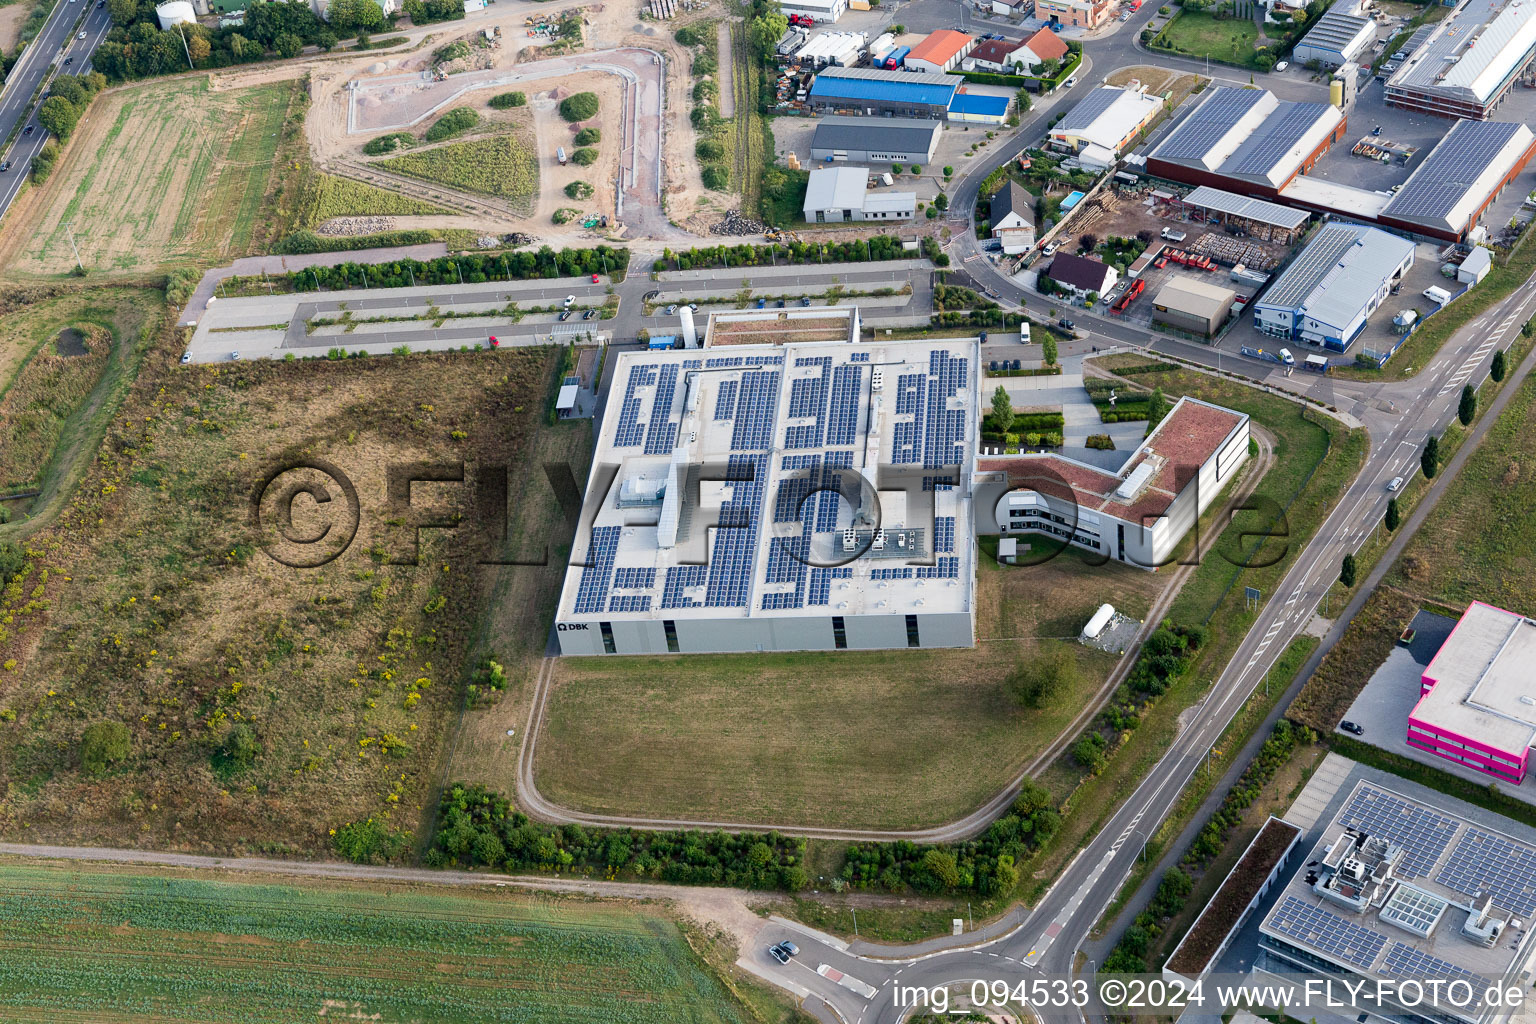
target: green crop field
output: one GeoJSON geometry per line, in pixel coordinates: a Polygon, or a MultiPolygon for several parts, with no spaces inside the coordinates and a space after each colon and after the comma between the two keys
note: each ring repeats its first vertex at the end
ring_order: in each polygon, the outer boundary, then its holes
{"type": "Polygon", "coordinates": [[[8,217],[0,241],[0,264],[19,275],[62,274],[75,266],[70,234],[88,271],[150,271],[169,263],[208,263],[246,254],[282,231],[289,211],[278,184],[295,138],[302,142],[304,93],[298,82],[280,82],[245,90],[211,92],[205,79],[181,79],[125,88],[98,98],[46,184],[26,195],[8,217]]]}
{"type": "Polygon", "coordinates": [[[34,866],[0,865],[0,1018],[7,1020],[289,1022],[314,1018],[384,1021],[678,1024],[744,1024],[754,1018],[698,958],[670,919],[653,909],[487,890],[465,893],[402,886],[370,887],[320,882],[302,887],[34,866]]]}
{"type": "Polygon", "coordinates": [[[501,135],[422,150],[382,161],[381,166],[390,171],[456,188],[518,201],[525,201],[534,195],[538,186],[537,164],[530,149],[513,135],[501,135]]]}
{"type": "Polygon", "coordinates": [[[451,211],[432,203],[386,190],[360,181],[328,174],[318,174],[300,221],[306,227],[313,227],[335,217],[350,216],[412,215],[449,215],[451,211]]]}

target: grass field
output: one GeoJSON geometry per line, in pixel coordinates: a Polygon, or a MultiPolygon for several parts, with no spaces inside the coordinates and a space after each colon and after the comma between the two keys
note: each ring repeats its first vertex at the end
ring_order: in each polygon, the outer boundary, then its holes
{"type": "Polygon", "coordinates": [[[1091,567],[1069,554],[1033,567],[983,566],[978,576],[977,645],[974,649],[631,658],[562,659],[538,756],[538,782],[543,794],[565,805],[612,813],[733,818],[812,825],[907,827],[935,824],[965,813],[996,793],[1067,726],[1100,686],[1117,659],[1074,645],[1081,675],[1077,687],[1042,709],[1019,708],[1004,690],[1004,680],[1016,664],[1076,633],[1106,599],[1132,615],[1145,616],[1166,578],[1119,564],[1091,567]]]}
{"type": "Polygon", "coordinates": [[[518,136],[507,134],[438,146],[379,161],[380,166],[393,172],[451,187],[526,203],[537,193],[539,176],[536,160],[526,143],[518,136]]]}
{"type": "Polygon", "coordinates": [[[1207,12],[1181,9],[1160,34],[1158,40],[1161,46],[1175,52],[1198,57],[1206,56],[1246,66],[1254,66],[1254,47],[1258,39],[1258,29],[1252,18],[1232,18],[1219,20],[1207,12]]]}
{"type": "Polygon", "coordinates": [[[99,98],[48,183],[26,195],[0,235],[0,260],[13,275],[60,275],[75,266],[70,233],[87,270],[144,272],[175,263],[211,264],[251,252],[286,227],[288,201],[278,191],[287,146],[301,133],[305,98],[301,82],[289,81],[229,92],[210,92],[205,77],[132,86],[99,98]]]}
{"type": "Polygon", "coordinates": [[[0,1016],[7,1020],[186,1021],[260,1024],[318,1019],[442,1022],[452,1024],[522,1020],[569,1024],[620,1020],[637,1024],[747,1024],[757,1019],[692,951],[686,937],[665,913],[645,906],[482,890],[466,893],[401,885],[373,886],[311,881],[303,885],[233,883],[204,877],[8,865],[0,867],[0,912],[7,924],[0,942],[0,1016]]]}
{"type": "MultiPolygon", "coordinates": [[[[148,362],[92,469],[56,526],[32,538],[35,555],[26,580],[0,594],[0,664],[0,707],[16,715],[0,725],[0,827],[8,833],[122,845],[315,852],[330,848],[329,829],[369,815],[410,833],[434,801],[441,752],[473,667],[467,662],[487,583],[470,537],[428,530],[416,549],[408,513],[391,514],[384,504],[388,466],[425,461],[507,466],[512,479],[522,479],[527,439],[539,431],[553,357],[542,348],[359,360],[180,367],[180,337],[165,337],[148,362]],[[300,458],[332,461],[354,483],[358,496],[356,539],[336,560],[319,569],[291,568],[272,559],[251,511],[266,476],[300,458]],[[83,730],[105,720],[128,726],[129,753],[101,775],[87,773],[78,754],[83,730]],[[255,739],[255,752],[231,753],[243,734],[255,739]]],[[[345,534],[345,517],[329,522],[316,502],[303,497],[293,506],[296,531],[309,537],[326,524],[345,534]]],[[[415,509],[464,510],[463,488],[416,486],[415,509]]]]}
{"type": "Polygon", "coordinates": [[[311,194],[307,197],[300,218],[300,227],[314,227],[334,217],[349,216],[412,215],[447,215],[452,212],[438,205],[347,178],[320,173],[315,175],[311,194]]]}

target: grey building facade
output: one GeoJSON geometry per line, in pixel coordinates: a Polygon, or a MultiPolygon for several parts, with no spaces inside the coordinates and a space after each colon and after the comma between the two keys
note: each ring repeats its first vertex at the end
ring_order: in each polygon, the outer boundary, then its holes
{"type": "Polygon", "coordinates": [[[833,115],[823,118],[818,124],[811,143],[811,158],[814,163],[841,162],[873,164],[888,163],[930,163],[936,151],[942,126],[940,121],[920,118],[877,118],[833,115]]]}

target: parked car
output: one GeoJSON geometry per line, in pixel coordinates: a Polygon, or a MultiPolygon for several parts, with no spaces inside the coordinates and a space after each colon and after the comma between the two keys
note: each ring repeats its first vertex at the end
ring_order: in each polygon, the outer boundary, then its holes
{"type": "Polygon", "coordinates": [[[687,307],[693,312],[698,312],[698,305],[694,302],[690,302],[687,307]]]}
{"type": "Polygon", "coordinates": [[[1363,735],[1364,731],[1362,726],[1349,720],[1345,720],[1340,722],[1340,728],[1347,732],[1356,735],[1363,735]]]}
{"type": "Polygon", "coordinates": [[[780,945],[776,944],[768,947],[768,954],[782,965],[787,965],[790,961],[791,957],[782,949],[780,945]]]}
{"type": "Polygon", "coordinates": [[[780,948],[791,957],[797,956],[800,952],[796,944],[789,940],[785,940],[778,944],[780,948]]]}
{"type": "Polygon", "coordinates": [[[1275,64],[1273,70],[1276,72],[1284,72],[1289,66],[1287,61],[1280,61],[1275,64]]]}
{"type": "Polygon", "coordinates": [[[777,308],[785,308],[786,302],[784,298],[780,298],[777,303],[777,308]]]}
{"type": "Polygon", "coordinates": [[[670,304],[666,309],[666,314],[670,316],[676,314],[678,308],[676,304],[670,304]]]}
{"type": "Polygon", "coordinates": [[[564,300],[564,306],[568,308],[574,304],[575,300],[575,295],[568,295],[564,300]]]}
{"type": "Polygon", "coordinates": [[[596,310],[588,309],[590,310],[585,311],[582,318],[584,320],[590,320],[596,316],[596,310]]]}
{"type": "Polygon", "coordinates": [[[231,355],[231,361],[241,361],[241,355],[239,351],[234,351],[231,355]]]}
{"type": "Polygon", "coordinates": [[[1057,326],[1065,330],[1071,331],[1075,329],[1075,322],[1066,318],[1062,318],[1057,321],[1057,326]]]}
{"type": "Polygon", "coordinates": [[[1073,87],[1077,84],[1078,79],[1076,75],[1072,75],[1063,84],[1062,89],[1069,89],[1073,87]]]}
{"type": "Polygon", "coordinates": [[[810,297],[806,296],[801,298],[801,307],[807,307],[811,305],[811,301],[810,297]]]}
{"type": "Polygon", "coordinates": [[[1391,60],[1398,61],[1406,60],[1408,56],[1407,51],[1399,51],[1391,55],[1391,60]]]}
{"type": "Polygon", "coordinates": [[[184,364],[190,362],[192,357],[190,351],[188,351],[183,353],[180,361],[184,364]]]}
{"type": "Polygon", "coordinates": [[[571,315],[571,311],[567,309],[563,311],[559,314],[558,320],[563,322],[569,319],[571,315]]]}
{"type": "Polygon", "coordinates": [[[599,283],[600,279],[598,273],[593,273],[591,276],[592,283],[599,283]]]}
{"type": "Polygon", "coordinates": [[[490,335],[488,338],[489,347],[494,348],[499,348],[499,342],[498,337],[494,335],[490,335]]]}
{"type": "Polygon", "coordinates": [[[1390,74],[1394,72],[1398,69],[1398,64],[1390,62],[1382,65],[1382,71],[1390,74]]]}

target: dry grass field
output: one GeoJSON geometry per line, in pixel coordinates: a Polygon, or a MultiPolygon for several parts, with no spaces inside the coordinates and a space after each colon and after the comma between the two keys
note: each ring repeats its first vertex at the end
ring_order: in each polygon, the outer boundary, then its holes
{"type": "Polygon", "coordinates": [[[368,359],[180,367],[180,338],[167,337],[152,354],[121,414],[114,418],[98,458],[57,525],[29,539],[29,566],[0,596],[0,824],[9,837],[184,849],[318,852],[330,846],[328,830],[371,815],[391,829],[414,830],[431,802],[444,742],[456,721],[490,579],[472,531],[426,530],[417,549],[413,516],[478,520],[456,484],[416,484],[410,512],[386,507],[388,466],[422,462],[506,467],[513,482],[531,478],[528,440],[539,432],[554,356],[540,349],[368,359]],[[357,496],[356,537],[338,558],[320,568],[292,568],[273,559],[271,549],[299,562],[318,545],[276,543],[283,503],[270,500],[302,482],[322,489],[294,498],[291,537],[345,536],[351,520],[343,486],[312,474],[283,476],[254,521],[253,500],[276,469],[304,460],[326,460],[352,480],[357,496]],[[82,734],[101,723],[122,723],[128,751],[97,772],[84,764],[82,734]]]}
{"type": "Polygon", "coordinates": [[[98,100],[47,183],[26,193],[8,216],[0,240],[0,263],[14,276],[62,275],[75,266],[70,231],[86,269],[95,272],[143,272],[178,263],[214,264],[252,251],[281,230],[290,215],[279,181],[294,134],[301,135],[305,98],[301,81],[284,81],[239,91],[211,92],[204,77],[137,85],[110,93],[98,100]]]}
{"type": "Polygon", "coordinates": [[[573,658],[560,661],[536,764],[539,789],[556,802],[590,811],[665,816],[700,816],[802,825],[915,827],[951,820],[992,796],[1049,744],[1087,704],[1115,663],[1115,657],[1072,644],[1080,670],[1078,686],[1038,710],[1017,706],[1002,684],[1015,665],[1076,634],[1101,602],[1108,600],[1134,615],[1146,615],[1165,577],[1119,565],[1092,567],[1070,554],[1034,567],[983,565],[978,578],[977,646],[973,649],[626,658],[573,658]]]}

